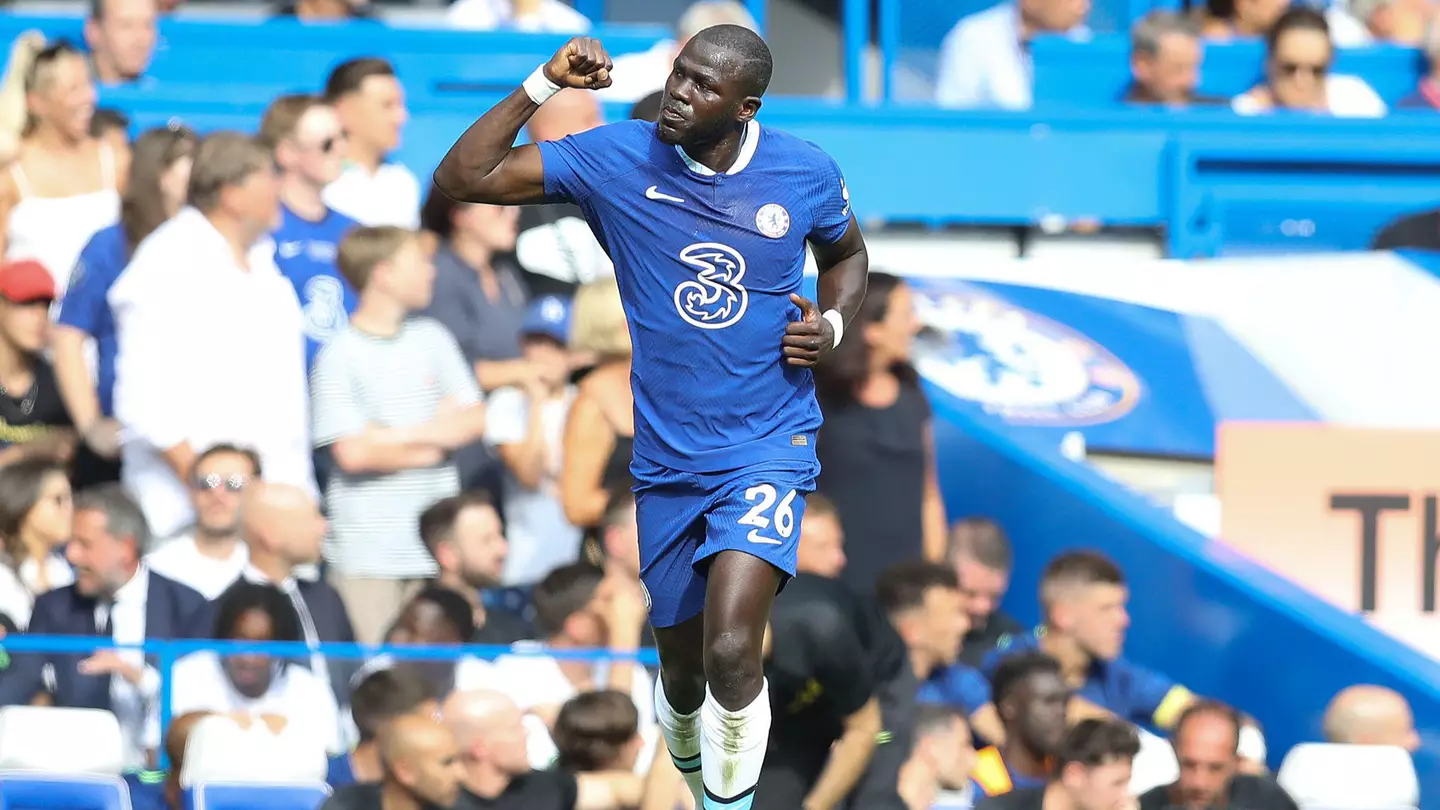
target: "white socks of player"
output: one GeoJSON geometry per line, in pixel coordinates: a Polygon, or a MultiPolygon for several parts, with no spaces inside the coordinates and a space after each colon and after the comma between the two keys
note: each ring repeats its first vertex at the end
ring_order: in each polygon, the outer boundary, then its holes
{"type": "Polygon", "coordinates": [[[704,804],[704,786],[701,768],[701,745],[700,710],[687,714],[679,714],[670,704],[663,689],[663,678],[657,677],[654,698],[657,720],[669,750],[673,763],[682,775],[695,801],[695,810],[701,810],[704,804]]]}
{"type": "Polygon", "coordinates": [[[706,698],[700,710],[701,755],[704,789],[703,810],[750,810],[765,757],[771,723],[771,711],[768,695],[768,683],[762,681],[762,688],[751,704],[738,711],[728,711],[717,702],[707,687],[706,698]]]}

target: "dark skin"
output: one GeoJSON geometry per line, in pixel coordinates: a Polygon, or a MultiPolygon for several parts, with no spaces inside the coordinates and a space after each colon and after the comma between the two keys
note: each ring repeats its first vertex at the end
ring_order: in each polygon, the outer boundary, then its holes
{"type": "Polygon", "coordinates": [[[1067,711],[1071,690],[1057,673],[1037,672],[1019,683],[999,710],[1006,732],[1006,741],[1001,748],[1002,757],[1008,766],[1017,773],[1036,778],[1046,777],[1049,772],[1048,759],[1058,748],[1068,727],[1067,711]]]}
{"type": "MultiPolygon", "coordinates": [[[[754,702],[763,684],[762,646],[765,626],[782,573],[768,562],[740,551],[724,550],[710,560],[704,612],[675,626],[655,630],[666,696],[677,711],[687,714],[701,707],[707,683],[719,704],[735,712],[754,702]]],[[[737,54],[706,39],[703,32],[686,43],[667,82],[655,134],[664,143],[681,146],[690,157],[718,173],[728,170],[739,157],[745,129],[761,107],[760,92],[737,54]]],[[[539,107],[520,87],[470,126],[437,167],[433,178],[439,190],[458,201],[510,205],[544,202],[544,168],[540,150],[532,144],[512,146],[520,131],[539,107]]],[[[788,325],[779,342],[785,364],[811,368],[835,345],[834,327],[821,313],[834,308],[850,324],[864,298],[869,260],[858,224],[851,215],[845,236],[833,244],[810,243],[820,269],[818,304],[794,293],[790,297],[802,316],[788,325]]],[[[559,87],[597,89],[610,86],[612,61],[598,40],[579,36],[566,44],[543,68],[546,77],[559,87]]]]}

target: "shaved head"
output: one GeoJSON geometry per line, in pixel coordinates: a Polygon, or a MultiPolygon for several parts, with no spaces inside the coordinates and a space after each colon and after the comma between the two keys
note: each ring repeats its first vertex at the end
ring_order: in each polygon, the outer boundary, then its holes
{"type": "Polygon", "coordinates": [[[698,45],[711,47],[728,55],[727,63],[722,66],[725,73],[741,81],[748,94],[757,97],[763,96],[769,85],[773,72],[773,58],[767,45],[757,33],[740,25],[722,24],[703,29],[686,44],[687,50],[698,45]]]}
{"type": "Polygon", "coordinates": [[[529,764],[523,715],[513,700],[501,692],[490,690],[473,690],[451,693],[442,706],[442,720],[453,732],[470,761],[470,770],[484,770],[494,774],[513,776],[528,772],[529,764]]]}
{"type": "Polygon", "coordinates": [[[1369,745],[1395,745],[1414,752],[1419,744],[1411,709],[1403,696],[1391,689],[1370,685],[1354,685],[1339,692],[1327,708],[1323,723],[1325,738],[1333,743],[1369,745]]]}
{"type": "Polygon", "coordinates": [[[399,785],[425,802],[443,807],[450,807],[457,800],[462,773],[459,746],[452,731],[433,717],[417,714],[397,716],[380,730],[378,746],[386,780],[399,785]]]}
{"type": "Polygon", "coordinates": [[[325,523],[316,503],[306,491],[292,485],[254,481],[245,488],[240,501],[240,519],[241,531],[256,567],[274,577],[271,570],[318,562],[325,531],[325,523]]]}

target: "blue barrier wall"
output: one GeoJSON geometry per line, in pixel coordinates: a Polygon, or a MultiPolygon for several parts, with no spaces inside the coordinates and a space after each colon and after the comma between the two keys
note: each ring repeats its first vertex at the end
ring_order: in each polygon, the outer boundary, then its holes
{"type": "Polygon", "coordinates": [[[1171,675],[1198,693],[1231,702],[1256,717],[1264,727],[1273,767],[1294,743],[1321,740],[1321,712],[1334,693],[1353,683],[1374,683],[1397,689],[1410,701],[1422,731],[1423,749],[1415,756],[1425,810],[1440,809],[1440,687],[1440,664],[1250,561],[1180,525],[1166,513],[1085,466],[1062,459],[1052,444],[1014,439],[993,422],[970,416],[942,391],[931,386],[942,487],[951,517],[978,514],[995,518],[1013,538],[1017,561],[1005,608],[1028,624],[1038,620],[1037,586],[1044,564],[1059,551],[1080,547],[1101,548],[1121,565],[1130,581],[1132,625],[1127,640],[1126,657],[1171,675]]]}

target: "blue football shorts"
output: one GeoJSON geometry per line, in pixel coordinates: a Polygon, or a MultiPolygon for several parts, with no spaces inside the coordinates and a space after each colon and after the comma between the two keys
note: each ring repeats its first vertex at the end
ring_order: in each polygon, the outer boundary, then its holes
{"type": "Polygon", "coordinates": [[[813,491],[820,468],[819,462],[790,460],[767,462],[715,473],[692,473],[673,470],[635,455],[630,468],[634,476],[641,571],[652,627],[673,627],[703,611],[709,560],[723,550],[737,550],[766,561],[784,573],[783,583],[795,574],[800,526],[805,510],[805,496],[813,491]]]}

